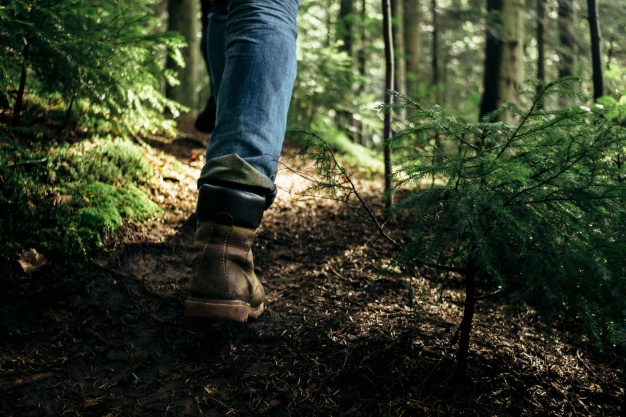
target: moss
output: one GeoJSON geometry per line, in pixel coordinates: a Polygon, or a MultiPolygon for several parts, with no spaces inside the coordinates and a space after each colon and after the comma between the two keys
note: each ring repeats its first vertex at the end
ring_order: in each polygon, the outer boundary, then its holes
{"type": "Polygon", "coordinates": [[[66,144],[50,147],[48,143],[35,141],[25,148],[7,138],[0,148],[0,209],[4,214],[0,219],[0,231],[3,237],[0,243],[0,261],[8,266],[22,250],[34,248],[58,259],[82,257],[92,248],[99,245],[121,228],[125,222],[143,221],[159,212],[159,207],[140,186],[154,175],[149,163],[138,146],[127,140],[104,138],[72,145],[66,144]]]}
{"type": "Polygon", "coordinates": [[[84,229],[102,234],[114,232],[126,221],[141,221],[160,211],[159,207],[142,191],[135,186],[117,187],[106,183],[97,182],[77,188],[74,194],[74,200],[88,201],[84,206],[75,211],[74,222],[79,230],[84,229]]]}

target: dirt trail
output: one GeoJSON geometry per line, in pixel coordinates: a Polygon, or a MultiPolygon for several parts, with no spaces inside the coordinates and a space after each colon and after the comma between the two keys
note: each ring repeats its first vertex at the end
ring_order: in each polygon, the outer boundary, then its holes
{"type": "MultiPolygon", "coordinates": [[[[419,322],[406,302],[407,282],[400,274],[379,275],[379,267],[389,255],[388,249],[356,215],[329,200],[296,198],[294,192],[303,187],[300,177],[285,170],[278,175],[279,198],[265,217],[254,247],[257,270],[267,291],[267,310],[260,320],[245,325],[207,324],[182,318],[182,306],[190,273],[191,245],[194,228],[194,176],[201,164],[203,140],[191,134],[169,143],[151,143],[179,159],[179,170],[163,164],[162,180],[155,192],[166,213],[149,225],[132,227],[125,239],[107,247],[81,276],[70,279],[76,286],[70,290],[34,282],[23,283],[25,287],[49,288],[24,308],[35,308],[37,313],[3,342],[0,372],[0,416],[55,416],[59,415],[106,416],[198,415],[211,416],[352,416],[619,415],[619,398],[624,388],[610,356],[604,356],[565,333],[556,333],[551,344],[547,344],[532,313],[507,318],[494,307],[481,303],[470,364],[470,387],[461,387],[450,377],[455,349],[447,344],[460,317],[462,294],[425,278],[412,279],[423,311],[419,322]]],[[[362,180],[360,184],[369,202],[378,202],[379,185],[362,180]]],[[[156,161],[165,156],[154,153],[156,161]]],[[[298,165],[288,158],[283,162],[298,165]]]]}

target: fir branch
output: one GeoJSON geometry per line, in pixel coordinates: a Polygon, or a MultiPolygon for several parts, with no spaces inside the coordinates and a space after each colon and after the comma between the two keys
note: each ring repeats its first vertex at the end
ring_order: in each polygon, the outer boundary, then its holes
{"type": "Polygon", "coordinates": [[[522,195],[535,189],[540,188],[548,184],[556,179],[565,173],[583,159],[585,155],[580,155],[564,167],[558,170],[555,174],[548,178],[530,187],[523,189],[508,199],[504,204],[506,206],[510,205],[513,201],[522,195]]]}
{"type": "Polygon", "coordinates": [[[330,156],[334,167],[339,170],[348,185],[347,189],[355,196],[378,231],[383,238],[391,244],[398,250],[402,249],[402,246],[398,243],[384,231],[383,226],[378,220],[375,215],[359,193],[354,183],[343,166],[338,161],[334,152],[326,142],[320,137],[314,133],[308,132],[309,135],[315,138],[318,142],[330,156]]]}

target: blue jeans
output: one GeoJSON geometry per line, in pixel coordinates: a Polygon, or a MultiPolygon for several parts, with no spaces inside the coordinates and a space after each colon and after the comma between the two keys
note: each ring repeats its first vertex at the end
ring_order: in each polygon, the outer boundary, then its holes
{"type": "Polygon", "coordinates": [[[213,91],[217,98],[217,119],[215,128],[206,151],[206,160],[198,184],[215,183],[251,189],[261,194],[275,194],[274,182],[286,127],[287,114],[296,74],[296,47],[297,27],[296,22],[299,0],[228,0],[228,7],[215,1],[209,15],[206,39],[213,91]]]}

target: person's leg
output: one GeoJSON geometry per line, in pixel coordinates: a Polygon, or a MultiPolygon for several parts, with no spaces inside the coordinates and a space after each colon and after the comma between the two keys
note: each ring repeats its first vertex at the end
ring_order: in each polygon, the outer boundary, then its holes
{"type": "Polygon", "coordinates": [[[296,69],[295,43],[298,0],[230,0],[226,17],[216,11],[211,13],[208,26],[209,54],[214,90],[217,97],[217,124],[207,150],[207,160],[198,182],[199,190],[197,210],[198,222],[194,239],[194,266],[191,284],[191,297],[185,301],[185,314],[190,317],[239,321],[257,318],[263,312],[264,289],[255,274],[251,248],[256,231],[261,222],[264,210],[270,205],[275,193],[274,180],[286,126],[286,120],[296,69]],[[220,40],[223,35],[225,48],[213,47],[220,40]]]}
{"type": "MultiPolygon", "coordinates": [[[[225,48],[225,34],[226,8],[226,0],[220,0],[213,2],[210,0],[201,0],[202,12],[202,30],[200,46],[203,59],[205,63],[210,82],[213,83],[213,76],[211,70],[209,56],[209,51],[220,51],[222,56],[221,59],[223,69],[223,52],[225,48]],[[212,12],[215,16],[213,22],[212,35],[209,35],[209,17],[212,12]]],[[[216,109],[215,88],[211,85],[211,92],[204,109],[197,116],[194,126],[198,131],[209,134],[214,131],[216,119],[216,109]]]]}
{"type": "Polygon", "coordinates": [[[211,75],[211,79],[212,93],[217,97],[220,86],[225,64],[225,60],[226,40],[228,35],[227,26],[228,13],[226,0],[213,0],[210,13],[207,18],[206,39],[206,47],[205,52],[207,59],[209,71],[211,75]]]}
{"type": "Polygon", "coordinates": [[[229,0],[227,16],[211,16],[209,24],[209,57],[214,81],[213,85],[217,100],[217,120],[215,129],[206,152],[206,161],[198,185],[223,181],[238,184],[260,193],[269,194],[274,192],[274,181],[286,126],[287,114],[296,73],[296,48],[298,0],[229,0]],[[210,39],[225,33],[223,56],[210,39]]]}
{"type": "MultiPolygon", "coordinates": [[[[211,88],[211,91],[204,108],[197,116],[194,125],[195,129],[203,133],[211,134],[215,128],[216,114],[216,99],[211,88]]],[[[202,32],[201,44],[200,46],[205,63],[207,67],[207,71],[210,80],[212,78],[210,72],[208,61],[208,57],[206,52],[207,48],[206,35],[206,26],[202,32]]]]}

